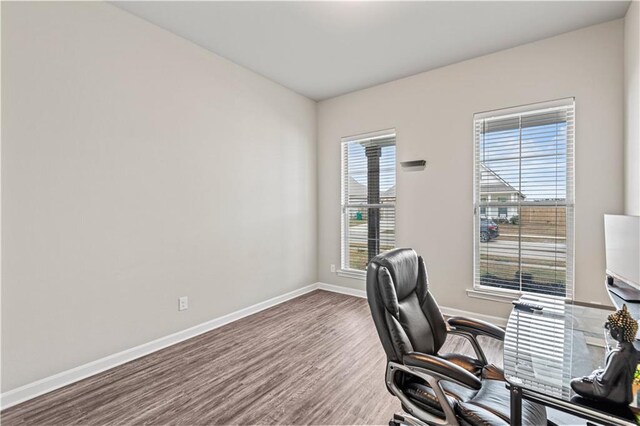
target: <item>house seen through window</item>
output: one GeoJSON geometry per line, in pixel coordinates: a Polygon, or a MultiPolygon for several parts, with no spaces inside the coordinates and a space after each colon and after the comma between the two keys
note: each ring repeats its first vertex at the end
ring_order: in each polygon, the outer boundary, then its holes
{"type": "Polygon", "coordinates": [[[392,249],[395,245],[396,162],[396,144],[394,131],[385,131],[343,139],[342,145],[342,271],[365,271],[369,260],[381,252],[392,249]]]}
{"type": "Polygon", "coordinates": [[[474,117],[475,135],[475,198],[476,202],[474,287],[479,288],[522,291],[572,298],[573,294],[573,236],[574,106],[573,98],[514,109],[478,114],[474,117]]]}

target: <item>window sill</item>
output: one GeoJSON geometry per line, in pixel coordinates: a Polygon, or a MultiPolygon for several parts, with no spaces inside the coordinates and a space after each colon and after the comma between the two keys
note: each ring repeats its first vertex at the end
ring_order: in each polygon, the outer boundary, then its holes
{"type": "Polygon", "coordinates": [[[355,270],[347,269],[342,269],[337,271],[337,275],[341,277],[353,279],[356,279],[364,281],[366,278],[366,272],[364,271],[355,270]]]}
{"type": "Polygon", "coordinates": [[[511,291],[491,290],[483,288],[471,288],[466,290],[467,296],[474,298],[493,301],[510,304],[521,297],[522,293],[515,291],[511,291]]]}

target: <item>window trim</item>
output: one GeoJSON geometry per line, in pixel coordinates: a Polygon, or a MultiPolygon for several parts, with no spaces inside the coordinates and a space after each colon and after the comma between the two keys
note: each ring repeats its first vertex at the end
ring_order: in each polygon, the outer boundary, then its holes
{"type": "MultiPolygon", "coordinates": [[[[501,119],[522,115],[528,112],[534,113],[566,107],[573,107],[573,135],[571,141],[567,143],[567,155],[571,154],[571,165],[566,167],[573,169],[570,180],[568,175],[566,198],[564,206],[571,207],[572,213],[572,219],[571,226],[567,226],[566,245],[566,273],[571,279],[566,284],[565,296],[551,295],[545,294],[546,297],[569,301],[573,301],[575,297],[575,176],[575,154],[576,114],[575,97],[570,97],[550,101],[534,103],[482,112],[474,114],[472,122],[473,144],[473,244],[472,288],[466,290],[468,297],[479,297],[497,301],[504,301],[510,298],[517,299],[522,295],[529,293],[524,291],[490,286],[480,284],[476,279],[477,266],[479,261],[479,232],[481,213],[479,184],[477,174],[478,144],[476,138],[476,122],[480,120],[501,119]]],[[[542,206],[545,203],[537,203],[542,206]]]]}
{"type": "MultiPolygon", "coordinates": [[[[397,133],[395,128],[391,128],[382,130],[342,137],[340,145],[340,161],[341,165],[340,184],[340,210],[341,225],[340,234],[340,267],[336,272],[337,275],[342,277],[363,280],[366,278],[366,269],[362,270],[347,267],[349,261],[348,256],[348,221],[345,220],[346,211],[349,207],[348,203],[345,203],[345,167],[348,166],[344,160],[344,149],[347,144],[362,141],[381,141],[393,138],[396,149],[396,164],[397,162],[397,133]]],[[[394,213],[395,218],[397,202],[397,166],[395,170],[396,192],[396,201],[393,205],[394,213]]],[[[394,224],[394,240],[397,233],[397,220],[394,224]]]]}
{"type": "Polygon", "coordinates": [[[336,272],[338,276],[346,278],[362,280],[366,280],[366,271],[354,269],[343,269],[341,268],[336,272]]]}

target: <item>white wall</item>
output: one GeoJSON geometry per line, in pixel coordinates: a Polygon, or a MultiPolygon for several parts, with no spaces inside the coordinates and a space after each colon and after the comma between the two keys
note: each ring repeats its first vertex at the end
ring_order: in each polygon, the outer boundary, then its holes
{"type": "Polygon", "coordinates": [[[625,213],[631,215],[640,215],[640,1],[632,1],[624,21],[624,44],[625,48],[624,61],[624,72],[625,140],[625,213]]]}
{"type": "Polygon", "coordinates": [[[24,384],[186,328],[317,281],[315,103],[284,88],[108,4],[93,2],[2,2],[2,24],[2,391],[7,391],[24,384]],[[178,296],[189,296],[190,310],[177,312],[178,296]]]}
{"type": "Polygon", "coordinates": [[[397,172],[397,246],[412,246],[426,259],[434,294],[441,305],[489,315],[506,315],[511,308],[509,304],[481,301],[467,297],[466,291],[473,284],[473,213],[472,209],[473,153],[472,117],[474,113],[501,108],[574,96],[576,100],[576,299],[583,301],[609,303],[603,283],[605,269],[603,223],[603,213],[621,213],[623,208],[623,20],[617,20],[453,65],[321,102],[318,107],[319,151],[319,279],[323,282],[364,289],[364,282],[340,277],[330,272],[329,264],[340,264],[340,137],[389,128],[396,128],[399,161],[425,159],[428,163],[424,172],[397,172]]]}

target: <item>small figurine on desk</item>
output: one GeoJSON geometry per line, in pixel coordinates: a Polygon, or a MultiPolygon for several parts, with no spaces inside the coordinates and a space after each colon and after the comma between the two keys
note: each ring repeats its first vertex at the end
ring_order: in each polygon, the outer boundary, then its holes
{"type": "Polygon", "coordinates": [[[608,316],[605,328],[609,330],[610,336],[618,342],[617,347],[609,351],[606,356],[606,369],[595,370],[591,375],[571,380],[571,387],[576,393],[585,398],[594,400],[627,405],[633,401],[632,384],[638,361],[638,353],[633,345],[638,328],[638,324],[627,311],[627,307],[623,304],[623,308],[608,316]]]}

